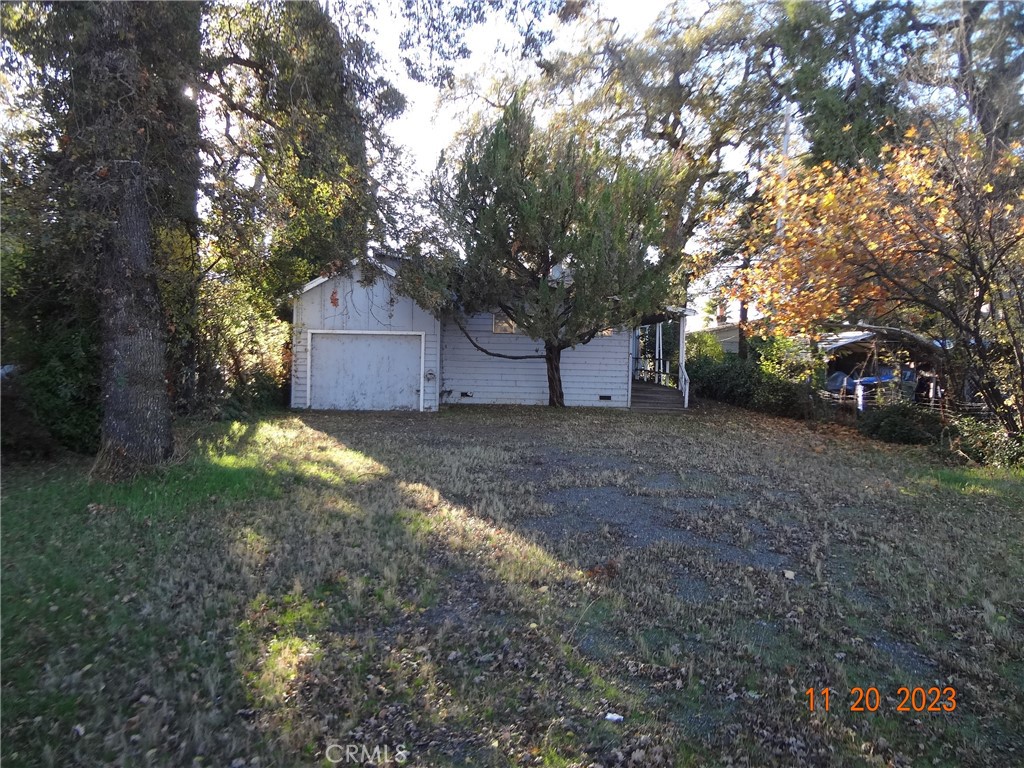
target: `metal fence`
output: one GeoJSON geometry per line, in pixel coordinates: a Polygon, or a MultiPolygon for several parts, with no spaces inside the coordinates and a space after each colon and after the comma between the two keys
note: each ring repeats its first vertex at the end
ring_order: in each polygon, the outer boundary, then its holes
{"type": "Polygon", "coordinates": [[[903,403],[908,403],[943,414],[951,414],[968,415],[983,419],[992,417],[992,413],[986,404],[978,402],[963,402],[941,397],[916,400],[899,386],[862,389],[853,392],[843,391],[837,393],[824,390],[816,391],[821,404],[851,411],[865,411],[903,403]]]}

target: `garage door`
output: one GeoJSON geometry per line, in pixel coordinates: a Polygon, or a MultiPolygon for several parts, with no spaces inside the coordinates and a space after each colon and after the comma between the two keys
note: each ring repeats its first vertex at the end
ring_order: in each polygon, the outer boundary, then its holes
{"type": "Polygon", "coordinates": [[[315,409],[365,410],[420,410],[421,337],[417,335],[312,333],[310,355],[310,406],[315,409]]]}

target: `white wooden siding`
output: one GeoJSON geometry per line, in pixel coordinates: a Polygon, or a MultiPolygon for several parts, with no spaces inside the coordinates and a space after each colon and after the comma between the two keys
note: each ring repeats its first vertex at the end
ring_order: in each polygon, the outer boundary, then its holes
{"type": "MultiPolygon", "coordinates": [[[[548,397],[546,368],[544,359],[510,360],[488,356],[474,348],[454,322],[445,321],[442,328],[442,403],[547,405],[548,397]]],[[[627,408],[630,390],[629,351],[632,333],[628,331],[619,331],[606,336],[598,336],[589,343],[563,352],[561,358],[563,389],[566,405],[627,408]],[[601,395],[610,396],[611,400],[600,400],[601,395]]],[[[490,351],[506,354],[543,354],[543,344],[519,334],[493,334],[491,314],[482,314],[469,318],[466,328],[479,344],[490,351]]]]}
{"type": "Polygon", "coordinates": [[[394,292],[386,281],[379,280],[367,288],[359,284],[359,273],[356,269],[351,276],[333,278],[314,286],[296,298],[293,318],[292,379],[291,404],[293,408],[308,408],[309,331],[399,331],[420,332],[424,334],[423,375],[423,410],[436,410],[438,403],[438,385],[441,377],[440,364],[440,322],[409,299],[394,292]],[[337,290],[337,308],[331,303],[331,295],[337,290]]]}

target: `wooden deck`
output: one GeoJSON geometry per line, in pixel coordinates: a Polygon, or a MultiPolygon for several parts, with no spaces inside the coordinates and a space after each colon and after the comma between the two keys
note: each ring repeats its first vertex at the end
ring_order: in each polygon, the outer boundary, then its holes
{"type": "Polygon", "coordinates": [[[662,412],[680,412],[685,411],[683,393],[677,389],[661,385],[633,380],[631,396],[631,409],[639,411],[662,412]]]}

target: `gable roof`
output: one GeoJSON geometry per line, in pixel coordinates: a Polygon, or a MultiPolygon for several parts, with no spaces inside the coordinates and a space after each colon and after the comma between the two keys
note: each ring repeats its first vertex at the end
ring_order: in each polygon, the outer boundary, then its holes
{"type": "MultiPolygon", "coordinates": [[[[338,276],[338,274],[327,276],[320,276],[310,281],[297,291],[295,295],[301,295],[324,283],[338,276]]],[[[369,256],[365,261],[374,267],[384,272],[393,278],[397,276],[396,270],[389,265],[378,260],[374,256],[369,256]]],[[[351,259],[350,266],[359,266],[360,260],[358,259],[351,259]]]]}

